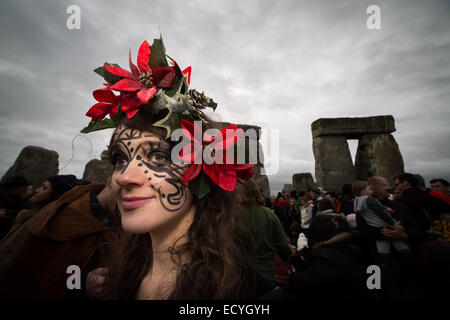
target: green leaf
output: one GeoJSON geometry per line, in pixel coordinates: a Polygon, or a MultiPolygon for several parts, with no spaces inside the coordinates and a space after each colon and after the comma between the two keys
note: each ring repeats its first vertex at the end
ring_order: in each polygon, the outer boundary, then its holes
{"type": "Polygon", "coordinates": [[[211,183],[208,177],[202,171],[195,179],[190,182],[190,186],[192,191],[198,198],[198,199],[202,199],[206,194],[210,192],[211,188],[211,183]]]}
{"type": "Polygon", "coordinates": [[[152,45],[150,46],[151,52],[149,56],[150,60],[149,59],[149,64],[150,68],[165,67],[169,66],[166,57],[166,51],[163,43],[162,36],[160,36],[160,39],[154,39],[152,45]]]}
{"type": "MultiPolygon", "coordinates": [[[[111,83],[109,84],[114,84],[119,81],[121,80],[121,78],[112,74],[104,68],[104,66],[102,66],[95,69],[94,72],[98,74],[104,78],[106,82],[111,83]]],[[[104,65],[119,67],[121,67],[117,64],[113,64],[105,62],[105,64],[104,65]]]]}
{"type": "Polygon", "coordinates": [[[181,93],[181,91],[183,87],[184,82],[186,81],[186,77],[176,77],[172,83],[171,87],[165,91],[165,94],[171,97],[178,93],[181,93]]]}
{"type": "Polygon", "coordinates": [[[180,128],[181,126],[181,115],[169,109],[169,111],[166,116],[162,119],[158,121],[153,124],[155,126],[165,128],[167,133],[165,139],[169,139],[171,135],[174,128],[180,128]]]}
{"type": "Polygon", "coordinates": [[[105,119],[103,120],[99,120],[95,122],[90,122],[88,126],[84,128],[79,132],[84,133],[89,133],[95,131],[101,130],[109,128],[112,128],[117,127],[112,119],[105,119]]]}
{"type": "Polygon", "coordinates": [[[154,123],[153,125],[156,126],[166,129],[167,133],[165,139],[169,139],[172,133],[175,129],[181,128],[181,121],[182,119],[193,122],[192,116],[188,113],[179,113],[174,111],[173,109],[169,108],[168,111],[167,115],[162,119],[154,123]]]}
{"type": "Polygon", "coordinates": [[[156,113],[162,110],[167,109],[177,113],[183,113],[186,109],[186,96],[177,93],[172,97],[168,96],[163,90],[159,90],[153,99],[152,104],[152,110],[156,111],[156,113]]]}

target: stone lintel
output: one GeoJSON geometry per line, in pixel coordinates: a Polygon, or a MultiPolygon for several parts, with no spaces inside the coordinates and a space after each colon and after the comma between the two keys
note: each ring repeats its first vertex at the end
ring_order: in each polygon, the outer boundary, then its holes
{"type": "Polygon", "coordinates": [[[357,139],[360,135],[365,134],[387,133],[391,133],[395,131],[395,122],[392,115],[387,115],[383,116],[346,118],[321,118],[315,121],[311,125],[312,133],[312,137],[315,138],[328,135],[341,135],[346,136],[347,139],[357,139]]]}

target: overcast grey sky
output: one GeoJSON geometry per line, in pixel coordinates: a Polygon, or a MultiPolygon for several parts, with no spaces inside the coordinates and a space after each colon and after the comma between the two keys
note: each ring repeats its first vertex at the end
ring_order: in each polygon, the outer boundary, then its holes
{"type": "Polygon", "coordinates": [[[3,0],[0,15],[0,146],[0,175],[4,174],[25,146],[34,145],[58,151],[60,158],[60,173],[82,176],[85,164],[106,149],[111,130],[75,137],[89,120],[84,114],[95,102],[91,92],[102,86],[102,79],[92,71],[106,61],[118,63],[128,69],[128,51],[131,47],[134,62],[139,45],[146,39],[150,42],[162,33],[167,51],[183,67],[192,65],[191,87],[204,91],[218,103],[216,119],[229,122],[254,124],[266,129],[280,129],[280,172],[269,177],[272,193],[281,189],[284,183],[290,183],[293,173],[310,172],[314,175],[314,159],[312,151],[311,122],[322,117],[359,117],[391,114],[395,117],[397,131],[393,134],[403,155],[406,171],[422,174],[425,178],[442,177],[450,180],[450,126],[450,0],[406,1],[301,1],[297,0],[269,1],[196,0],[186,1],[83,1],[3,0]],[[381,7],[381,30],[368,30],[366,9],[371,3],[381,7]],[[74,4],[81,8],[81,30],[70,30],[66,27],[67,7],[74,4]],[[74,158],[70,163],[74,136],[74,158]]]}

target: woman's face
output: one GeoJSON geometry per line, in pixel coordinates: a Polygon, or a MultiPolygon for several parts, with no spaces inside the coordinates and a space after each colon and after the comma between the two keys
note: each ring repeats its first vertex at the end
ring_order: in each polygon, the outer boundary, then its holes
{"type": "Polygon", "coordinates": [[[129,128],[121,124],[114,133],[112,141],[112,160],[114,167],[112,178],[112,187],[121,214],[122,226],[125,231],[137,234],[160,230],[166,227],[171,228],[181,222],[192,205],[192,194],[187,186],[181,182],[188,165],[174,165],[171,160],[171,150],[169,144],[158,136],[148,131],[129,128]]]}
{"type": "Polygon", "coordinates": [[[46,201],[49,200],[52,192],[52,187],[49,181],[45,181],[42,186],[37,189],[34,195],[30,197],[29,201],[32,203],[41,203],[46,201]]]}
{"type": "Polygon", "coordinates": [[[289,201],[289,205],[292,207],[294,207],[296,203],[295,199],[294,198],[290,198],[289,201]]]}

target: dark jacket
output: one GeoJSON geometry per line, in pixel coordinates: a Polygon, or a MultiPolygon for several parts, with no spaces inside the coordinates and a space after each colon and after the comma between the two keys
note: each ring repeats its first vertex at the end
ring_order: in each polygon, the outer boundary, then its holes
{"type": "Polygon", "coordinates": [[[366,284],[367,277],[365,260],[360,250],[356,245],[351,242],[351,233],[341,233],[332,238],[321,246],[312,250],[306,257],[301,269],[291,274],[288,292],[294,295],[299,299],[311,299],[325,301],[333,299],[345,300],[352,299],[369,299],[372,293],[367,289],[366,284]]]}
{"type": "Polygon", "coordinates": [[[414,189],[406,189],[403,193],[399,200],[405,204],[409,210],[412,216],[418,223],[422,229],[424,231],[428,230],[431,222],[439,219],[440,214],[445,213],[450,213],[450,206],[444,201],[431,196],[430,196],[428,192],[424,190],[414,189]]]}
{"type": "MultiPolygon", "coordinates": [[[[427,240],[426,235],[420,226],[412,216],[406,206],[401,201],[393,201],[385,198],[384,200],[380,201],[383,205],[394,210],[392,217],[404,227],[404,231],[408,236],[406,242],[413,251],[422,243],[427,240]]],[[[365,220],[361,215],[357,214],[356,217],[357,228],[359,232],[358,238],[359,244],[362,250],[366,255],[369,260],[375,263],[378,255],[376,248],[375,240],[381,239],[385,239],[381,232],[381,228],[368,225],[365,220]]]]}

